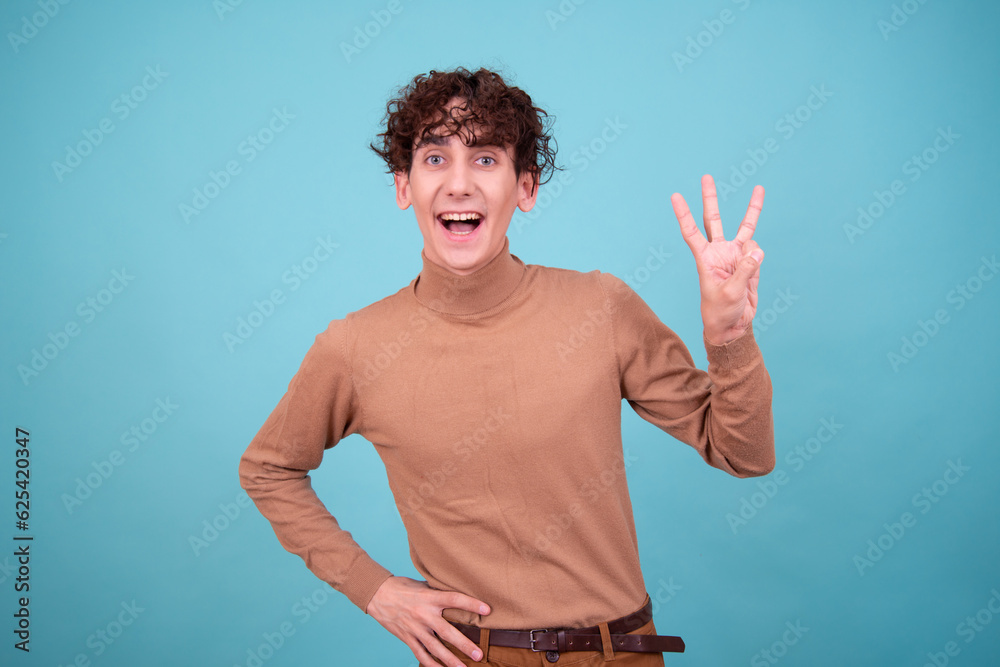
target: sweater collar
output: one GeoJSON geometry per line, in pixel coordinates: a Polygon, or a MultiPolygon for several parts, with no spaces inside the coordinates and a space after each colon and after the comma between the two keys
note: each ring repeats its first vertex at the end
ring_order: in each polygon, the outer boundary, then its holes
{"type": "Polygon", "coordinates": [[[469,275],[457,275],[435,264],[422,252],[423,269],[413,283],[414,295],[419,302],[435,311],[458,315],[471,315],[489,310],[499,305],[514,292],[521,280],[525,271],[524,263],[509,252],[509,239],[505,236],[503,249],[486,265],[469,275]]]}

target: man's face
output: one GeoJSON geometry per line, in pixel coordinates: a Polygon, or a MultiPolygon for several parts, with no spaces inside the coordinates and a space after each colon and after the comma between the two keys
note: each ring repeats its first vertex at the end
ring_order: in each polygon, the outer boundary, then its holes
{"type": "Polygon", "coordinates": [[[429,260],[454,274],[467,275],[483,267],[500,253],[515,207],[528,212],[535,203],[537,189],[533,192],[533,179],[529,171],[516,176],[511,148],[483,145],[467,146],[457,134],[445,137],[437,136],[415,149],[410,172],[395,172],[396,199],[400,208],[405,209],[412,205],[424,240],[424,252],[429,260]]]}

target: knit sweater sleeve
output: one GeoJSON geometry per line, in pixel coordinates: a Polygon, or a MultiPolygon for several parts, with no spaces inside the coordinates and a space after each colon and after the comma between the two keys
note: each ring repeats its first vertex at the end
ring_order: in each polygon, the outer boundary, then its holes
{"type": "Polygon", "coordinates": [[[308,472],[319,467],[325,451],[347,435],[356,432],[359,411],[346,348],[347,320],[334,320],[326,331],[317,336],[284,395],[243,454],[239,466],[240,482],[259,510],[269,521],[281,545],[290,552],[300,556],[311,571],[364,610],[377,589],[391,573],[372,559],[337,522],[313,490],[308,472]]]}
{"type": "Polygon", "coordinates": [[[772,471],[775,464],[771,381],[750,327],[738,338],[724,345],[714,345],[703,337],[708,359],[707,373],[695,367],[691,354],[675,332],[661,322],[646,303],[625,283],[613,275],[602,273],[599,277],[608,301],[620,377],[621,393],[638,415],[679,440],[693,447],[708,464],[737,477],[762,476],[772,471]]]}

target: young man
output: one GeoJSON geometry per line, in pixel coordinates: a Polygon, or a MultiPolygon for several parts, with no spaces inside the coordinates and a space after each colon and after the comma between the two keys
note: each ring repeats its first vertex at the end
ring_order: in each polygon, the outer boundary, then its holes
{"type": "Polygon", "coordinates": [[[623,281],[609,274],[526,265],[509,252],[507,230],[516,207],[528,212],[555,161],[538,107],[494,72],[460,70],[417,76],[388,107],[380,154],[394,175],[397,205],[413,209],[424,240],[422,271],[405,289],[330,324],[316,339],[280,402],[241,458],[240,480],[286,549],[301,556],[309,568],[408,645],[421,665],[522,664],[577,664],[663,665],[662,651],[684,650],[679,638],[656,637],[641,571],[621,438],[620,408],[623,398],[642,417],[697,450],[707,463],[737,477],[765,475],[775,466],[770,381],[751,329],[762,252],[752,238],[764,196],[758,185],[734,241],[724,240],[712,177],[702,179],[706,238],[700,233],[683,199],[675,193],[671,202],[699,270],[708,372],[697,370],[685,345],[623,281]],[[408,535],[413,563],[426,582],[394,576],[370,557],[327,511],[310,486],[308,472],[320,465],[324,451],[350,433],[359,433],[377,448],[408,535]]]}

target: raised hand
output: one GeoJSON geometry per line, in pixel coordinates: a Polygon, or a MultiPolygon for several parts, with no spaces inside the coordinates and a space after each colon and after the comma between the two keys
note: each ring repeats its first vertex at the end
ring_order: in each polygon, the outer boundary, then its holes
{"type": "Polygon", "coordinates": [[[754,188],[748,208],[734,240],[728,242],[724,238],[713,177],[706,174],[702,179],[703,215],[706,237],[701,234],[683,197],[677,193],[672,194],[671,200],[683,237],[694,255],[698,272],[702,299],[701,308],[706,340],[715,345],[728,343],[743,334],[751,323],[757,309],[759,270],[764,254],[752,237],[761,211],[764,197],[764,188],[758,185],[754,188]]]}
{"type": "Polygon", "coordinates": [[[367,606],[366,612],[410,648],[420,665],[426,667],[464,667],[464,665],[439,639],[443,639],[457,647],[474,660],[479,660],[482,656],[480,649],[453,626],[441,615],[444,608],[461,609],[484,615],[490,611],[486,604],[462,593],[441,591],[429,587],[426,582],[395,576],[387,579],[378,589],[367,606]]]}

